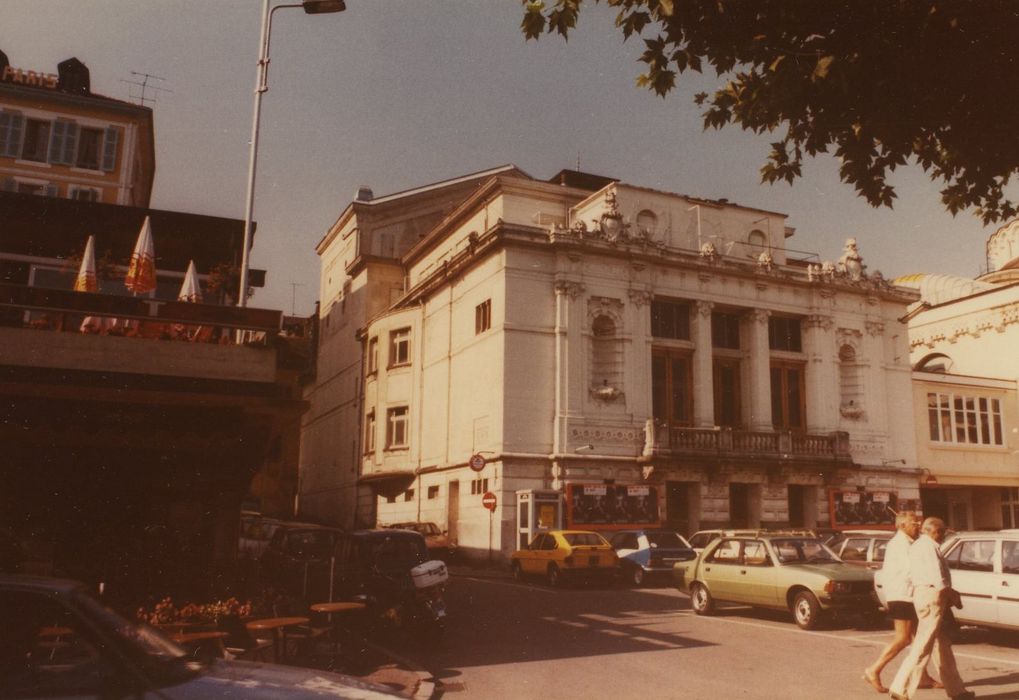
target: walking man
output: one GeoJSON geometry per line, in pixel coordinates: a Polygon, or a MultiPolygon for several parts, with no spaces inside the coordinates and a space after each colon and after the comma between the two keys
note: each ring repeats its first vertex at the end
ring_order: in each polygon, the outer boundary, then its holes
{"type": "Polygon", "coordinates": [[[946,617],[951,616],[951,607],[961,605],[958,594],[952,589],[950,571],[941,554],[939,545],[943,541],[946,530],[945,524],[940,518],[930,517],[923,522],[921,535],[909,548],[910,576],[913,587],[913,602],[919,620],[916,634],[907,656],[890,687],[890,696],[895,700],[909,700],[914,697],[919,686],[927,663],[933,655],[947,695],[954,700],[968,700],[976,696],[972,691],[967,691],[958,673],[950,638],[944,624],[946,617]]]}
{"type": "MultiPolygon", "coordinates": [[[[912,586],[909,574],[909,553],[911,545],[920,533],[921,522],[914,512],[900,511],[895,518],[897,532],[888,543],[882,568],[883,583],[886,596],[887,616],[893,621],[895,636],[872,665],[864,669],[863,678],[879,693],[887,693],[888,689],[881,683],[881,672],[904,649],[908,647],[916,631],[917,615],[912,600],[912,586]]],[[[942,688],[942,684],[929,677],[925,665],[919,688],[942,688]]]]}

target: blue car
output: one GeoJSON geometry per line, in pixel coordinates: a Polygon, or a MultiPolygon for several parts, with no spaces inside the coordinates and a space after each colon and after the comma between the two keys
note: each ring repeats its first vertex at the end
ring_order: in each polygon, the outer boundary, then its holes
{"type": "Polygon", "coordinates": [[[612,535],[610,542],[620,561],[622,576],[636,586],[641,586],[651,577],[660,576],[664,577],[671,576],[674,563],[695,559],[697,555],[686,540],[677,532],[669,530],[636,529],[619,531],[612,535]]]}

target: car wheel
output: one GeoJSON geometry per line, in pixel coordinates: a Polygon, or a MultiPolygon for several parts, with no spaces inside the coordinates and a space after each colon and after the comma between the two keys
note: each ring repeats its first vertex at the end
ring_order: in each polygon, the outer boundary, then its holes
{"type": "Polygon", "coordinates": [[[520,563],[515,561],[511,566],[513,578],[518,582],[524,582],[524,574],[521,567],[520,563]]]}
{"type": "Polygon", "coordinates": [[[694,611],[698,615],[708,615],[712,613],[714,609],[714,601],[708,589],[702,584],[698,583],[694,583],[691,590],[691,605],[694,611]]]}
{"type": "Polygon", "coordinates": [[[631,581],[634,586],[641,587],[645,583],[646,577],[645,572],[641,566],[637,565],[632,567],[631,572],[631,581]]]}
{"type": "Polygon", "coordinates": [[[562,586],[562,576],[558,566],[555,564],[550,564],[547,573],[547,580],[549,585],[554,588],[558,588],[562,586]]]}
{"type": "Polygon", "coordinates": [[[820,620],[821,614],[821,607],[816,597],[808,591],[800,591],[795,596],[793,602],[792,609],[796,623],[801,629],[810,630],[816,628],[820,620]]]}

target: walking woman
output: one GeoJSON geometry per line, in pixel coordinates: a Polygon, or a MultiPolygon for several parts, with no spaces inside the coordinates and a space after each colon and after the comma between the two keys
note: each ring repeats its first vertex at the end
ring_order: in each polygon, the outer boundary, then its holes
{"type": "MultiPolygon", "coordinates": [[[[864,669],[863,678],[879,693],[887,693],[888,689],[882,685],[880,677],[883,670],[901,651],[910,645],[916,630],[917,616],[912,600],[912,587],[909,575],[909,548],[920,533],[921,522],[914,512],[898,512],[895,522],[897,531],[887,545],[882,573],[886,595],[887,613],[894,625],[894,638],[882,651],[877,660],[870,666],[864,669]]],[[[942,685],[931,678],[925,670],[920,687],[938,688],[942,685]]]]}

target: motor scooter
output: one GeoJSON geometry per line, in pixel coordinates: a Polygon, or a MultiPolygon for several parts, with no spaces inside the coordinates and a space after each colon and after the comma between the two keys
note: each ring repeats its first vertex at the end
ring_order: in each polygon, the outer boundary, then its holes
{"type": "Polygon", "coordinates": [[[445,563],[439,560],[431,560],[415,566],[404,572],[385,572],[374,566],[363,593],[356,597],[366,604],[370,628],[369,633],[384,633],[388,631],[404,631],[417,641],[438,641],[444,635],[447,612],[443,595],[449,578],[445,563]]]}

